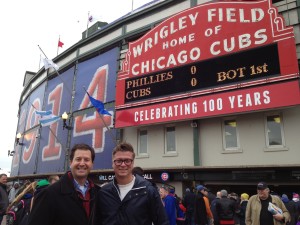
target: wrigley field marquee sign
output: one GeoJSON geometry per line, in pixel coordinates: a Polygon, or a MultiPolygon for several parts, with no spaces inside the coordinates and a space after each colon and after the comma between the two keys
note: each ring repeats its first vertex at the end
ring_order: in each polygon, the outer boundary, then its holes
{"type": "Polygon", "coordinates": [[[276,8],[272,6],[271,1],[227,2],[214,2],[201,5],[188,9],[173,16],[164,21],[135,42],[129,43],[129,48],[121,70],[118,75],[116,87],[116,127],[123,127],[199,118],[220,115],[294,105],[300,104],[300,98],[298,81],[299,75],[293,27],[285,27],[283,18],[279,16],[276,8]]]}

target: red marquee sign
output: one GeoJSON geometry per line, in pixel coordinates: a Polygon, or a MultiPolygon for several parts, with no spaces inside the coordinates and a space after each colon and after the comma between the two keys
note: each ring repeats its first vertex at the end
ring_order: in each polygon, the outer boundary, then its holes
{"type": "Polygon", "coordinates": [[[273,7],[270,0],[263,1],[231,2],[214,2],[196,6],[174,15],[157,26],[135,42],[130,43],[122,69],[118,75],[117,83],[116,108],[116,127],[122,127],[170,121],[181,119],[190,119],[213,115],[219,115],[250,110],[255,110],[281,106],[289,104],[299,104],[299,88],[292,82],[270,85],[272,83],[280,83],[287,80],[297,79],[299,75],[293,27],[285,27],[283,18],[278,15],[277,9],[273,7]],[[149,119],[152,111],[149,109],[180,106],[184,107],[188,103],[192,104],[197,102],[198,112],[187,115],[152,119],[147,120],[144,114],[136,116],[136,112],[148,113],[149,119]],[[255,105],[250,103],[247,107],[236,107],[225,109],[231,104],[227,97],[234,95],[250,95],[249,99],[253,98],[254,93],[258,93],[262,96],[266,95],[265,90],[269,91],[267,95],[272,103],[255,105]],[[222,99],[223,109],[211,112],[202,113],[205,102],[204,98],[208,101],[222,99]],[[286,91],[284,97],[271,101],[272,97],[278,95],[274,87],[281,86],[290,90],[285,84],[292,84],[294,97],[290,91],[288,96],[286,91]],[[237,89],[254,86],[246,90],[232,91],[237,89]],[[198,108],[201,103],[201,110],[198,108]],[[254,87],[259,85],[264,87],[254,87]],[[288,97],[291,101],[287,101],[288,97]]]}

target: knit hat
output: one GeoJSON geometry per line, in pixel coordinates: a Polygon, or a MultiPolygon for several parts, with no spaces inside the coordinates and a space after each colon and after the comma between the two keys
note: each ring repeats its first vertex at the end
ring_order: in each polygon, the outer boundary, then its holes
{"type": "Polygon", "coordinates": [[[199,190],[199,192],[203,190],[208,191],[208,190],[205,186],[201,185],[198,185],[196,188],[198,192],[199,190]]]}
{"type": "Polygon", "coordinates": [[[248,200],[249,199],[249,195],[247,193],[243,193],[242,195],[241,193],[241,197],[245,200],[248,200]]]}
{"type": "Polygon", "coordinates": [[[50,182],[49,184],[48,180],[44,179],[42,180],[40,180],[37,184],[34,194],[35,195],[45,188],[49,186],[50,182]]]}
{"type": "Polygon", "coordinates": [[[282,194],[281,200],[285,203],[288,203],[289,201],[289,200],[286,194],[282,194]]]}
{"type": "Polygon", "coordinates": [[[49,181],[45,179],[41,180],[37,183],[37,184],[36,188],[41,188],[45,186],[47,186],[51,183],[47,182],[49,181]]]}

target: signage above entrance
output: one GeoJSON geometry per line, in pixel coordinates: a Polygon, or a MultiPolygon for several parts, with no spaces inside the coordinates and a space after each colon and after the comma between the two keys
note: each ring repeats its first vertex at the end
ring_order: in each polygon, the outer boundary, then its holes
{"type": "MultiPolygon", "coordinates": [[[[276,8],[271,4],[271,0],[262,1],[216,2],[206,3],[181,12],[167,19],[147,33],[141,38],[129,44],[129,48],[124,61],[116,83],[116,127],[131,126],[139,125],[133,120],[128,119],[135,117],[131,113],[145,107],[155,108],[159,104],[166,107],[189,102],[191,97],[199,97],[204,94],[209,95],[250,86],[266,85],[299,78],[299,74],[294,35],[292,27],[285,27],[283,18],[279,16],[276,8]],[[125,114],[127,118],[126,125],[119,120],[125,119],[125,114]]],[[[183,119],[199,118],[199,114],[195,114],[183,119]]],[[[279,102],[273,107],[277,107],[283,103],[279,102]]],[[[173,121],[172,116],[165,121],[173,121]]],[[[250,106],[247,110],[256,110],[250,106]]],[[[152,124],[160,120],[151,120],[152,124]]],[[[261,105],[259,109],[265,109],[261,105]]],[[[143,124],[148,124],[144,120],[143,124]]],[[[223,114],[220,110],[219,115],[223,114]]]]}

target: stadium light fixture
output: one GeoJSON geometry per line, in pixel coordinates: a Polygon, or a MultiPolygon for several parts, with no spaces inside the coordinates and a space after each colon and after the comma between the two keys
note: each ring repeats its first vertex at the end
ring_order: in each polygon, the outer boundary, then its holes
{"type": "Polygon", "coordinates": [[[65,129],[70,130],[73,128],[67,124],[67,121],[69,117],[67,113],[65,111],[62,115],[63,123],[63,131],[65,129]]]}
{"type": "Polygon", "coordinates": [[[20,140],[21,136],[22,138],[22,134],[19,132],[16,136],[16,145],[23,145],[22,141],[21,143],[20,140]]]}

